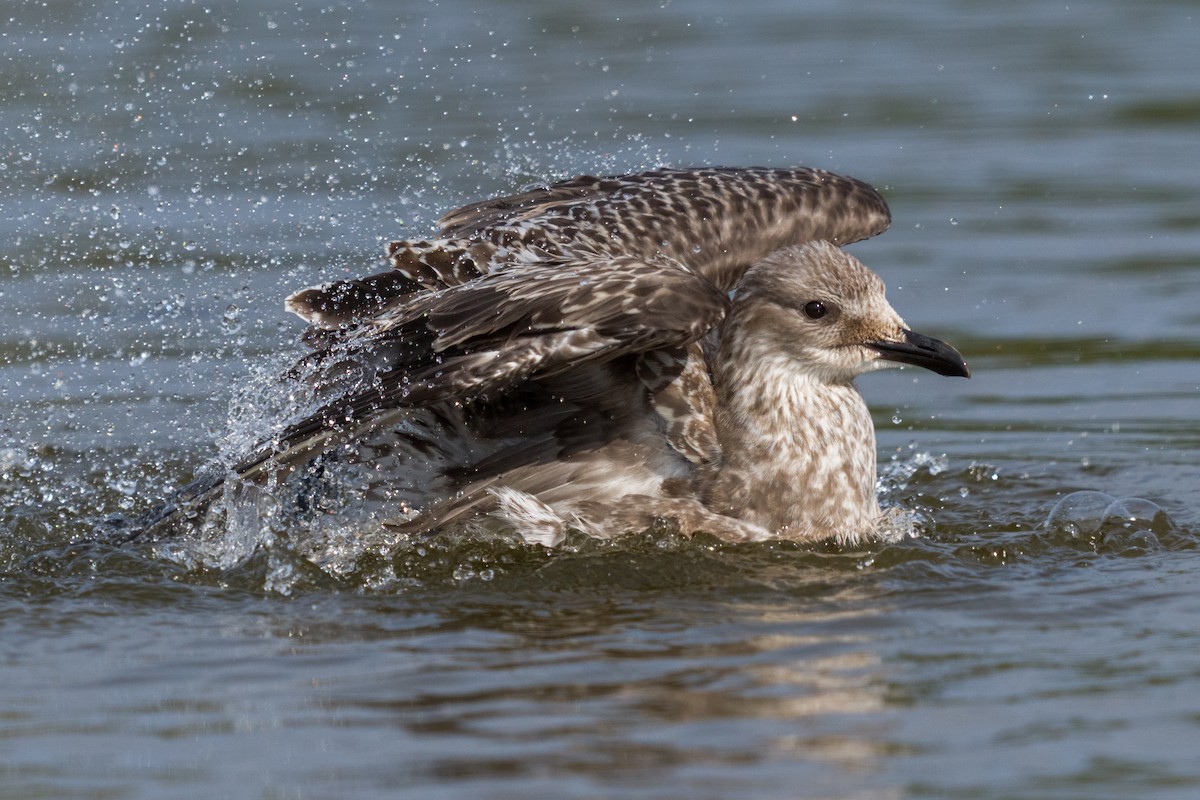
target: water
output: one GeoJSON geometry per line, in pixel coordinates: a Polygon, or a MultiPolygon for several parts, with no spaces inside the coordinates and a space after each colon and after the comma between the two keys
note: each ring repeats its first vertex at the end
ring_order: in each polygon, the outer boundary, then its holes
{"type": "Polygon", "coordinates": [[[1200,16],[1190,3],[989,4],[926,0],[894,8],[842,3],[521,4],[441,0],[398,10],[394,4],[52,2],[15,4],[0,31],[2,211],[0,363],[0,793],[7,797],[201,797],[1194,798],[1200,790],[1200,635],[1197,395],[1200,391],[1200,172],[1194,149],[1200,116],[1200,16]],[[958,344],[976,372],[969,383],[904,371],[864,379],[879,431],[884,499],[920,514],[921,537],[853,552],[779,544],[735,547],[652,532],[613,544],[573,540],[558,554],[487,540],[381,545],[335,570],[320,570],[278,544],[225,564],[87,543],[97,517],[144,508],[217,450],[240,389],[299,352],[282,299],[291,289],[372,268],[389,237],[426,234],[438,213],[461,202],[576,173],[633,171],[659,164],[805,164],[843,171],[882,186],[894,209],[894,230],[853,250],[888,280],[891,300],[913,327],[958,344]]]}

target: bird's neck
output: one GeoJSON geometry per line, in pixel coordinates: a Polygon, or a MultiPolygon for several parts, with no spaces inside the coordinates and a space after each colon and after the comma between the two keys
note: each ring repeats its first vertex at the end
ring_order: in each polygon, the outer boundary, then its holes
{"type": "Polygon", "coordinates": [[[880,513],[875,493],[876,458],[874,428],[867,405],[852,382],[830,382],[799,367],[790,356],[776,352],[751,352],[755,348],[734,343],[722,347],[714,366],[717,401],[717,430],[723,461],[705,490],[705,502],[715,511],[749,521],[793,539],[835,538],[849,543],[875,530],[880,513]]]}

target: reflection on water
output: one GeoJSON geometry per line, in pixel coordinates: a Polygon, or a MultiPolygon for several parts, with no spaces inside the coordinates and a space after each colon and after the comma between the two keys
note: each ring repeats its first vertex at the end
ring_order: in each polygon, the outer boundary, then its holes
{"type": "Polygon", "coordinates": [[[779,603],[740,603],[723,607],[696,593],[693,611],[704,611],[709,623],[699,626],[690,614],[667,620],[650,605],[622,602],[603,607],[576,604],[561,609],[519,604],[477,607],[462,620],[447,620],[434,630],[413,632],[418,646],[396,646],[413,659],[429,661],[429,637],[441,637],[439,679],[432,685],[412,674],[379,676],[349,700],[334,688],[333,693],[380,725],[397,727],[413,737],[443,739],[450,745],[419,770],[422,780],[484,778],[541,772],[588,777],[604,784],[617,770],[632,777],[668,768],[689,781],[714,768],[763,762],[806,763],[843,770],[870,770],[878,756],[893,749],[877,719],[865,717],[883,710],[885,682],[870,636],[882,611],[806,613],[779,603]],[[459,629],[474,632],[466,649],[454,646],[459,629]],[[479,760],[479,750],[524,754],[479,760]],[[455,752],[455,740],[471,740],[471,751],[455,752]],[[539,752],[536,768],[527,760],[527,747],[539,752]],[[481,657],[487,662],[486,680],[477,674],[481,657]]]}

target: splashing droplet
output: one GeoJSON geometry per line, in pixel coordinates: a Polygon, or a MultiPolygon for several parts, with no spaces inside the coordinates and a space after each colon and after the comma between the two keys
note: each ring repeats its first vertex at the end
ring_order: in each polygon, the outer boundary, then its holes
{"type": "Polygon", "coordinates": [[[234,304],[230,304],[226,308],[222,318],[221,328],[225,333],[230,335],[238,333],[242,329],[241,309],[234,304]]]}

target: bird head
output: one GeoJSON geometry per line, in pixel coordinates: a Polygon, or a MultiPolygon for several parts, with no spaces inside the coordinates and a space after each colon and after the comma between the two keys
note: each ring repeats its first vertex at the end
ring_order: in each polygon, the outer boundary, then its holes
{"type": "Polygon", "coordinates": [[[786,355],[795,367],[827,383],[849,382],[860,374],[882,368],[904,365],[920,366],[942,375],[967,377],[971,374],[962,354],[943,341],[911,331],[887,300],[882,279],[855,258],[828,242],[812,242],[777,251],[749,269],[738,287],[730,317],[743,347],[786,355]]]}

